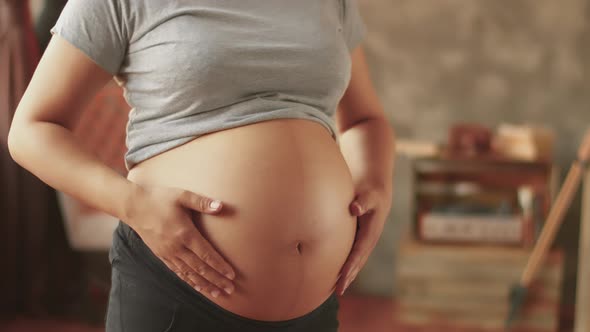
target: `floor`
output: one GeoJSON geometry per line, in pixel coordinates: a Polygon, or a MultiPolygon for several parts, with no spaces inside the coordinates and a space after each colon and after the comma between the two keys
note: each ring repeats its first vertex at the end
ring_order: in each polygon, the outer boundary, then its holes
{"type": "MultiPolygon", "coordinates": [[[[393,331],[392,319],[393,311],[393,303],[390,299],[384,298],[363,297],[355,296],[344,296],[340,302],[340,317],[341,327],[339,332],[388,332],[393,331]]],[[[103,332],[104,328],[98,328],[76,323],[53,320],[36,320],[18,319],[4,323],[0,323],[0,332],[103,332]]]]}
{"type": "MultiPolygon", "coordinates": [[[[445,326],[440,325],[434,326],[413,327],[404,325],[399,322],[395,321],[395,306],[393,301],[387,298],[369,297],[349,295],[340,299],[340,311],[339,318],[341,325],[339,332],[391,332],[395,331],[412,332],[439,332],[443,331],[456,332],[486,332],[478,329],[459,329],[455,327],[445,326]]],[[[4,323],[0,322],[0,332],[104,332],[104,328],[98,328],[76,323],[53,320],[34,320],[19,319],[4,323]]],[[[572,332],[571,324],[568,323],[560,329],[560,332],[572,332]]],[[[515,332],[531,332],[529,331],[512,331],[515,332]]],[[[569,323],[571,317],[566,317],[569,323]]]]}

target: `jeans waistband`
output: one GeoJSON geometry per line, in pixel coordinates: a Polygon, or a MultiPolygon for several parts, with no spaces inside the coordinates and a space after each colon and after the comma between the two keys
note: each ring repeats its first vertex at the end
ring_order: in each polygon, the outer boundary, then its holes
{"type": "Polygon", "coordinates": [[[173,283],[184,303],[198,310],[205,310],[209,313],[217,315],[222,319],[227,320],[233,320],[240,324],[245,324],[253,326],[273,328],[282,327],[296,326],[310,320],[331,306],[338,306],[336,295],[332,294],[327,300],[314,310],[303,316],[287,320],[279,321],[264,321],[247,318],[234,313],[224,308],[213,302],[194,289],[188,284],[181,279],[160,260],[143,241],[135,231],[123,221],[119,220],[119,224],[116,231],[120,237],[126,241],[129,250],[132,251],[129,256],[136,260],[138,264],[146,265],[154,275],[157,280],[163,278],[173,283]]]}

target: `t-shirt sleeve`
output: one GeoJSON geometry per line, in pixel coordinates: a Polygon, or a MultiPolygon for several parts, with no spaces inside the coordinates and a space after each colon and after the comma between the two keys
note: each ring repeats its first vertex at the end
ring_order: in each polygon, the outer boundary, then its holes
{"type": "Polygon", "coordinates": [[[342,0],[343,6],[343,15],[344,35],[347,45],[350,50],[354,49],[364,38],[366,33],[366,27],[364,23],[363,19],[359,11],[358,5],[356,0],[342,0]]]}
{"type": "Polygon", "coordinates": [[[127,18],[122,9],[122,1],[118,0],[69,0],[63,9],[55,24],[50,30],[51,34],[57,34],[87,55],[92,60],[101,67],[113,75],[117,74],[126,55],[129,38],[129,33],[126,22],[127,18]]]}

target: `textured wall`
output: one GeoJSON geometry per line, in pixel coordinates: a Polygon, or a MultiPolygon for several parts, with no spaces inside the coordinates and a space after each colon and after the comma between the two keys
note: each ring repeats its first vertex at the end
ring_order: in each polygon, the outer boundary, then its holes
{"type": "MultiPolygon", "coordinates": [[[[476,121],[493,127],[502,122],[543,124],[554,128],[557,133],[556,160],[562,165],[564,174],[585,129],[590,127],[590,0],[358,0],[368,31],[365,46],[373,80],[391,121],[399,137],[444,141],[449,126],[458,121],[476,121]]],[[[406,179],[408,169],[406,160],[400,159],[397,170],[396,195],[390,222],[375,253],[356,286],[367,291],[384,294],[391,291],[393,275],[393,254],[399,225],[407,222],[410,186],[406,179]]],[[[567,258],[565,295],[568,302],[573,302],[573,292],[578,234],[579,204],[578,199],[558,237],[558,244],[566,248],[567,258]]]]}

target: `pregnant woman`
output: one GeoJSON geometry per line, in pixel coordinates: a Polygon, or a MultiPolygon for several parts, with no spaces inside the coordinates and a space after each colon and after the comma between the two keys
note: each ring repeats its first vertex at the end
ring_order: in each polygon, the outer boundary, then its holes
{"type": "Polygon", "coordinates": [[[337,295],[341,295],[364,265],[380,235],[391,204],[394,136],[371,84],[360,42],[365,31],[355,0],[177,0],[69,0],[52,30],[53,36],[18,107],[9,134],[9,150],[14,160],[51,186],[119,219],[109,257],[112,267],[112,283],[106,319],[107,332],[222,331],[337,331],[337,295]],[[126,129],[126,178],[100,162],[76,142],[71,132],[86,102],[114,76],[123,89],[131,109],[126,129]]]}

